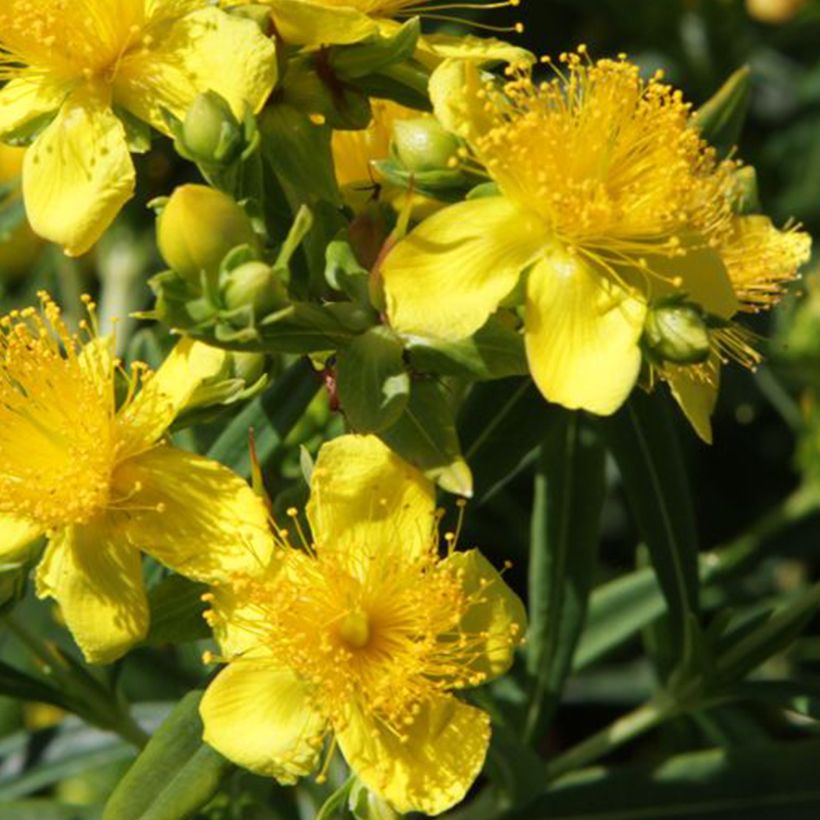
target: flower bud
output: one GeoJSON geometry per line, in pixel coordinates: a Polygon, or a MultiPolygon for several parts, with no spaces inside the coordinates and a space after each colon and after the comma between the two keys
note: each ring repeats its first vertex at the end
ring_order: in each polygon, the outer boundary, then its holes
{"type": "Polygon", "coordinates": [[[392,150],[394,158],[408,170],[414,172],[421,172],[447,169],[450,161],[457,153],[459,146],[458,138],[444,129],[437,120],[431,117],[395,121],[393,125],[393,133],[392,150]]]}
{"type": "Polygon", "coordinates": [[[253,385],[265,374],[268,364],[268,360],[265,354],[249,352],[232,352],[230,355],[230,361],[231,373],[235,378],[243,380],[247,386],[253,385]]]}
{"type": "Polygon", "coordinates": [[[288,298],[284,287],[275,272],[268,266],[260,262],[248,262],[224,274],[221,280],[222,297],[227,308],[232,310],[247,307],[251,308],[257,317],[263,317],[288,304],[288,298]]]}
{"type": "Polygon", "coordinates": [[[707,360],[711,347],[709,333],[702,311],[694,304],[682,302],[664,304],[651,308],[648,313],[644,330],[644,343],[650,354],[662,361],[680,365],[691,365],[701,363],[707,360]]]}
{"type": "Polygon", "coordinates": [[[258,249],[258,242],[249,219],[241,207],[227,195],[209,187],[200,185],[184,185],[175,190],[158,218],[157,235],[160,253],[168,266],[194,284],[199,284],[203,273],[215,283],[221,262],[231,250],[243,244],[258,249]]]}
{"type": "Polygon", "coordinates": [[[229,162],[238,154],[242,144],[242,134],[240,125],[226,100],[214,91],[208,91],[198,95],[187,112],[181,134],[184,147],[197,162],[216,164],[229,162]]]}

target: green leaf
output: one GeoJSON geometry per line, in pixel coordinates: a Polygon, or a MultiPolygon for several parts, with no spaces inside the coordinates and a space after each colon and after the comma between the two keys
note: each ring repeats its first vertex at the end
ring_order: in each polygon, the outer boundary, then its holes
{"type": "Polygon", "coordinates": [[[815,820],[820,814],[820,790],[816,776],[816,762],[820,753],[820,740],[757,745],[746,748],[717,749],[674,756],[659,765],[613,769],[587,769],[564,779],[526,808],[504,815],[505,820],[627,820],[783,820],[815,820]]]}
{"type": "Polygon", "coordinates": [[[725,153],[737,145],[747,114],[751,82],[750,70],[748,66],[743,66],[732,74],[721,87],[692,117],[692,124],[703,136],[707,141],[725,153]]]}
{"type": "Polygon", "coordinates": [[[490,380],[516,376],[524,376],[529,372],[521,334],[494,316],[472,337],[458,342],[446,342],[438,340],[413,337],[408,340],[407,348],[411,364],[419,371],[441,375],[463,377],[479,380],[490,380]]]}
{"type": "Polygon", "coordinates": [[[405,460],[417,467],[446,491],[468,497],[472,495],[473,484],[471,470],[462,456],[450,399],[445,387],[435,381],[419,380],[413,383],[408,405],[398,421],[392,426],[379,434],[385,443],[405,460]]]}
{"type": "Polygon", "coordinates": [[[418,17],[413,17],[405,23],[391,36],[384,37],[377,35],[362,42],[348,46],[337,47],[330,50],[329,63],[332,70],[344,79],[355,79],[382,70],[393,64],[413,57],[420,34],[420,21],[418,17]]]}
{"type": "Polygon", "coordinates": [[[202,600],[202,596],[208,589],[207,585],[196,583],[178,575],[170,575],[149,592],[150,628],[145,642],[154,645],[189,642],[209,637],[211,633],[203,617],[206,606],[202,600]]]}
{"type": "Polygon", "coordinates": [[[527,649],[527,666],[534,683],[525,731],[528,738],[537,738],[557,706],[586,617],[588,598],[593,576],[605,490],[605,454],[602,445],[579,413],[564,411],[544,442],[535,481],[535,495],[532,519],[529,576],[529,625],[527,649]]]}
{"type": "Polygon", "coordinates": [[[459,414],[458,425],[466,459],[471,466],[475,479],[475,497],[478,504],[483,503],[504,486],[535,458],[537,449],[561,414],[558,408],[547,403],[530,379],[508,379],[474,385],[459,414]]]}
{"type": "Polygon", "coordinates": [[[45,799],[34,799],[22,801],[12,801],[0,807],[0,820],[97,820],[99,808],[95,806],[84,806],[68,805],[45,799]]]}
{"type": "Polygon", "coordinates": [[[673,645],[688,650],[695,642],[693,631],[698,610],[699,588],[695,519],[686,472],[666,398],[660,393],[646,395],[637,390],[619,412],[601,422],[606,441],[618,464],[629,504],[648,549],[667,603],[673,645]]]}
{"type": "Polygon", "coordinates": [[[384,430],[397,422],[407,408],[411,390],[410,377],[405,367],[401,342],[389,328],[378,326],[372,328],[354,340],[349,347],[339,353],[337,359],[337,385],[341,407],[354,431],[361,433],[376,433],[384,430]]]}
{"type": "Polygon", "coordinates": [[[769,658],[787,648],[806,626],[815,614],[820,604],[820,585],[816,585],[773,612],[770,618],[760,626],[737,640],[730,641],[716,659],[716,676],[715,685],[719,687],[730,686],[758,667],[769,658]]]}
{"type": "Polygon", "coordinates": [[[251,464],[248,443],[249,430],[254,428],[256,435],[256,447],[260,463],[265,464],[282,446],[287,436],[302,416],[319,389],[319,382],[308,361],[300,360],[285,372],[272,387],[242,410],[225,429],[210,449],[208,456],[227,465],[245,477],[251,477],[251,464]]]}
{"type": "Polygon", "coordinates": [[[661,591],[656,574],[652,568],[644,568],[615,579],[595,589],[590,598],[586,624],[573,660],[573,671],[581,671],[636,634],[647,625],[661,616],[666,610],[666,602],[661,591]]]}
{"type": "Polygon", "coordinates": [[[107,803],[103,815],[103,820],[182,820],[193,815],[196,811],[209,802],[233,765],[202,741],[203,726],[199,714],[199,704],[203,693],[196,691],[185,696],[158,730],[115,789],[107,803]]]}

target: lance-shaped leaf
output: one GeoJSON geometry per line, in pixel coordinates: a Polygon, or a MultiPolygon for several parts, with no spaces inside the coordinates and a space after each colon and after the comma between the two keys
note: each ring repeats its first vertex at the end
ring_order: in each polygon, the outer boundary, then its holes
{"type": "Polygon", "coordinates": [[[605,492],[604,450],[597,437],[585,424],[581,414],[564,411],[542,446],[535,482],[535,495],[532,519],[529,576],[529,627],[527,647],[527,667],[534,682],[525,730],[529,738],[537,738],[558,703],[585,620],[599,537],[600,521],[605,492]]]}
{"type": "Polygon", "coordinates": [[[820,815],[820,789],[816,784],[816,764],[820,750],[820,740],[775,743],[730,749],[714,749],[675,756],[658,765],[611,769],[594,768],[580,772],[554,786],[537,800],[524,808],[504,815],[505,820],[571,820],[634,820],[638,818],[672,820],[731,820],[813,820],[820,815]]]}
{"type": "Polygon", "coordinates": [[[747,115],[750,89],[750,70],[748,66],[743,66],[732,74],[721,87],[692,117],[692,125],[699,130],[707,141],[725,152],[731,150],[738,142],[747,115]]]}
{"type": "Polygon", "coordinates": [[[658,393],[646,395],[637,391],[618,413],[602,422],[605,439],[619,466],[627,498],[642,537],[647,546],[667,603],[671,634],[675,645],[685,652],[695,644],[694,627],[699,606],[699,587],[695,520],[688,483],[679,444],[665,397],[658,393]]]}
{"type": "Polygon", "coordinates": [[[522,335],[500,319],[493,317],[471,337],[457,342],[449,342],[412,336],[407,341],[407,348],[412,366],[423,372],[482,380],[491,380],[525,375],[529,372],[522,335]]]}
{"type": "Polygon", "coordinates": [[[405,367],[401,342],[389,328],[377,325],[358,337],[344,350],[339,352],[337,359],[337,386],[341,407],[354,431],[364,433],[379,433],[397,422],[407,407],[410,395],[410,377],[405,367]]]}
{"type": "Polygon", "coordinates": [[[203,692],[195,691],[185,696],[154,735],[118,785],[105,806],[102,820],[175,820],[192,815],[210,801],[233,765],[202,741],[203,726],[199,714],[199,704],[203,692]]]}
{"type": "Polygon", "coordinates": [[[446,491],[467,497],[473,496],[473,482],[471,470],[462,455],[460,443],[456,430],[451,397],[444,386],[437,382],[429,380],[418,380],[413,383],[408,404],[397,422],[379,434],[385,443],[405,460],[417,467],[446,491]]]}
{"type": "Polygon", "coordinates": [[[510,378],[476,385],[471,391],[459,414],[459,430],[464,447],[465,457],[471,466],[475,479],[475,496],[478,503],[483,503],[513,478],[534,459],[537,449],[560,415],[560,409],[546,402],[530,379],[510,378]]]}

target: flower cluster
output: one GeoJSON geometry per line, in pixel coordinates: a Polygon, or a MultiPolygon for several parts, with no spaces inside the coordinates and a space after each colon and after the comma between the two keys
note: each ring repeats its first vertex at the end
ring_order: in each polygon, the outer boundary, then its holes
{"type": "MultiPolygon", "coordinates": [[[[137,317],[179,336],[153,367],[119,353],[127,340],[101,327],[95,302],[86,296],[80,321],[72,321],[48,294],[0,318],[0,554],[7,565],[35,549],[37,596],[52,599],[88,663],[112,663],[148,637],[151,615],[143,557],[206,588],[204,617],[215,642],[204,660],[221,665],[200,700],[204,740],[232,762],[287,785],[311,774],[321,783],[338,748],[360,784],[398,812],[442,813],[461,801],[483,770],[492,718],[461,695],[508,672],[528,630],[525,607],[497,570],[476,549],[458,550],[462,522],[441,537],[436,488],[470,496],[474,479],[459,443],[454,409],[475,382],[514,376],[533,381],[547,403],[600,416],[617,414],[635,389],[670,391],[701,438],[709,442],[722,367],[732,359],[752,369],[762,360],[758,340],[738,319],[775,305],[810,254],[809,238],[796,224],[780,229],[756,209],[749,170],[735,154],[711,146],[706,122],[659,71],[648,77],[624,55],[595,60],[583,46],[552,61],[481,33],[520,33],[519,22],[456,38],[420,28],[483,4],[409,0],[116,0],[5,0],[0,9],[0,141],[14,146],[14,170],[2,176],[13,202],[23,197],[28,254],[47,240],[74,257],[92,250],[138,187],[133,155],[151,150],[152,130],[171,139],[180,161],[193,162],[206,184],[183,184],[156,200],[158,250],[169,269],[149,280],[156,302],[137,317]],[[310,493],[305,513],[271,499],[271,451],[246,453],[245,407],[287,366],[317,369],[346,428],[301,462],[310,493]],[[174,435],[199,421],[211,423],[203,439],[174,435]]],[[[257,435],[280,443],[288,434],[272,423],[257,435]]],[[[284,405],[300,392],[287,386],[275,394],[284,405]]],[[[519,0],[484,4],[484,8],[516,8],[519,0]]],[[[271,415],[266,393],[255,419],[271,415]]]]}

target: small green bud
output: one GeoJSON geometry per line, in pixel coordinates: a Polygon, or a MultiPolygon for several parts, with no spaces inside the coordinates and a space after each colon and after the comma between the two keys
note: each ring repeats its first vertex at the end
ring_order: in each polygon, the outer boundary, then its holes
{"type": "Polygon", "coordinates": [[[230,355],[230,363],[232,374],[235,378],[243,380],[247,386],[252,386],[264,375],[267,369],[268,361],[266,356],[260,353],[246,352],[232,352],[230,355]]]}
{"type": "Polygon", "coordinates": [[[407,120],[397,120],[393,126],[392,152],[395,159],[408,170],[414,172],[425,172],[448,169],[450,161],[455,157],[460,145],[458,138],[444,129],[436,119],[430,117],[407,120]]]}
{"type": "Polygon", "coordinates": [[[221,282],[222,296],[226,307],[231,310],[246,307],[252,308],[256,317],[263,317],[288,304],[288,298],[284,286],[273,269],[261,262],[248,262],[223,274],[221,282]]]}
{"type": "Polygon", "coordinates": [[[650,354],[662,361],[680,365],[690,365],[702,363],[708,359],[711,347],[709,332],[702,312],[698,306],[684,302],[661,304],[650,309],[645,323],[643,341],[650,354]]]}
{"type": "Polygon", "coordinates": [[[250,221],[242,208],[229,196],[212,188],[201,185],[185,185],[176,189],[166,204],[158,219],[157,236],[160,253],[170,268],[193,283],[199,285],[203,273],[214,283],[224,257],[233,249],[241,245],[250,245],[253,249],[258,249],[258,241],[250,221]]]}
{"type": "Polygon", "coordinates": [[[197,162],[216,164],[230,162],[240,151],[242,144],[242,133],[240,125],[226,100],[214,91],[208,91],[197,96],[187,112],[182,129],[182,141],[186,150],[197,162]]]}

